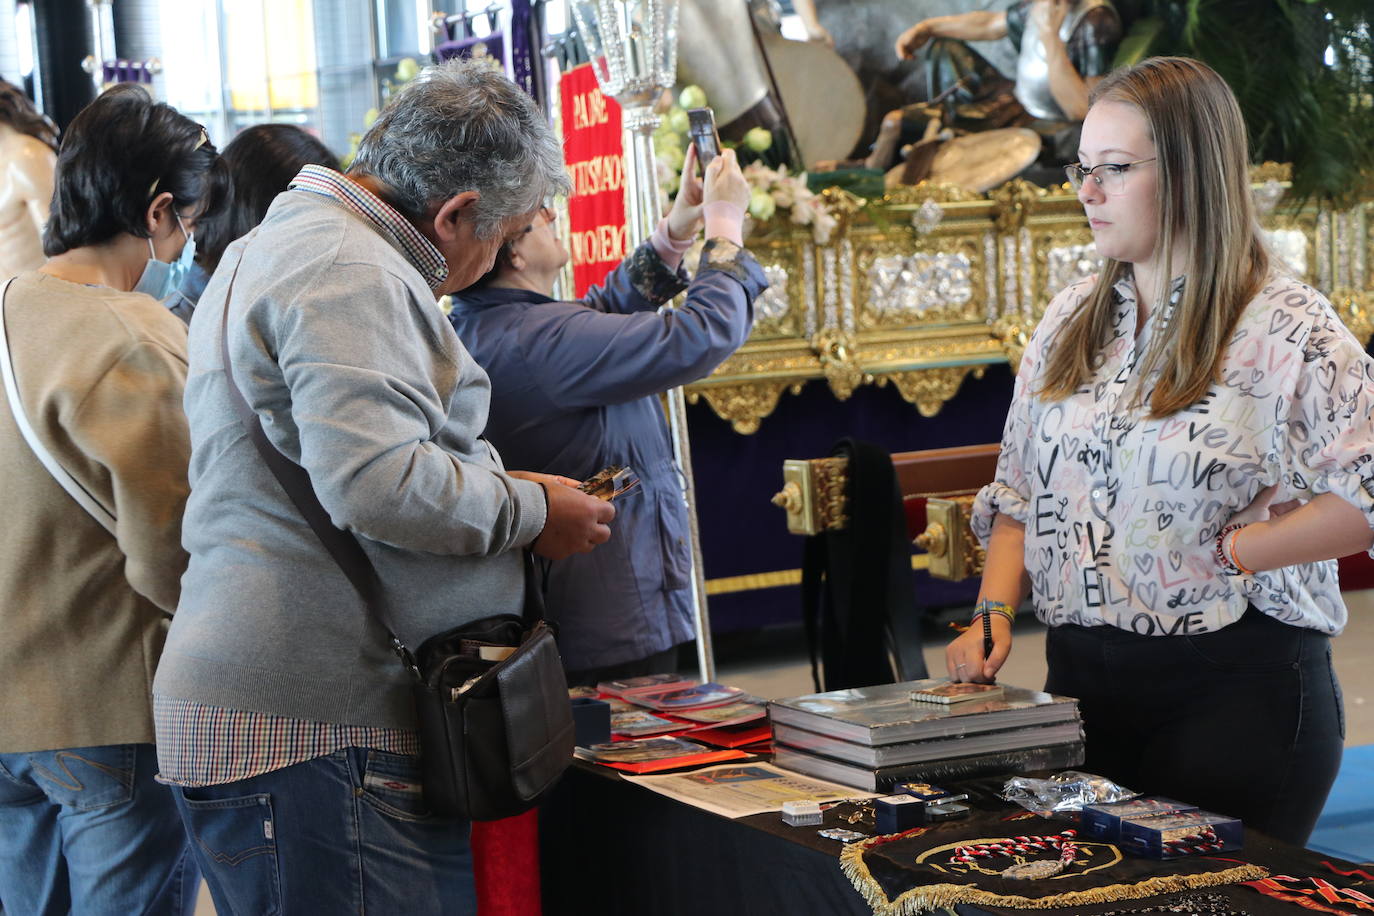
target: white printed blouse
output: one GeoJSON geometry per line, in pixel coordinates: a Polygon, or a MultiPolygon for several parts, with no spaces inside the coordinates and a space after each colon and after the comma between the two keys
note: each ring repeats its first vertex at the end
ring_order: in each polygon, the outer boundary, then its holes
{"type": "Polygon", "coordinates": [[[1111,625],[1144,635],[1195,634],[1217,630],[1239,619],[1249,603],[1279,621],[1335,635],[1347,622],[1334,560],[1245,575],[1225,575],[1215,559],[1214,541],[1220,529],[1264,487],[1279,484],[1274,503],[1332,492],[1360,508],[1374,524],[1374,363],[1323,295],[1295,279],[1275,273],[1241,315],[1229,344],[1218,381],[1198,403],[1165,419],[1146,419],[1144,410],[1125,411],[1133,366],[1170,314],[1184,281],[1176,280],[1170,303],[1136,336],[1136,294],[1130,277],[1115,284],[1116,306],[1102,364],[1091,381],[1062,402],[1037,398],[1048,344],[1091,291],[1095,277],[1073,284],[1055,297],[1031,338],[1015,382],[995,480],[978,493],[972,527],[985,546],[998,512],[1025,524],[1025,563],[1037,616],[1047,624],[1111,625]]]}

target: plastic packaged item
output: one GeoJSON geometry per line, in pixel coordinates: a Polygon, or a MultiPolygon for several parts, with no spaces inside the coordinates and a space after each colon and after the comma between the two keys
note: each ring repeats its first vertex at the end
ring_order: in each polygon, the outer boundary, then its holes
{"type": "Polygon", "coordinates": [[[820,803],[812,801],[784,801],[782,807],[782,821],[791,826],[813,826],[821,824],[823,816],[820,803]]]}
{"type": "Polygon", "coordinates": [[[1120,836],[1120,824],[1123,819],[1149,817],[1195,810],[1197,806],[1180,802],[1160,796],[1141,796],[1134,799],[1121,802],[1085,805],[1081,813],[1081,824],[1084,838],[1116,842],[1120,836]]]}
{"type": "Polygon", "coordinates": [[[1119,845],[1123,850],[1139,856],[1166,860],[1242,849],[1243,825],[1239,819],[1200,810],[1193,810],[1179,813],[1137,818],[1126,818],[1121,821],[1119,845]]]}
{"type": "Polygon", "coordinates": [[[1102,776],[1076,771],[1064,771],[1044,780],[1017,776],[1006,781],[1001,797],[1043,817],[1078,821],[1083,806],[1118,802],[1137,797],[1140,793],[1125,788],[1102,776]]]}

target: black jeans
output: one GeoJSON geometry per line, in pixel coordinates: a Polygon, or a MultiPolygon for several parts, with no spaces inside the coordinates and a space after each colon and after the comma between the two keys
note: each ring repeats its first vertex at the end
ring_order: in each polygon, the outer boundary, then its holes
{"type": "Polygon", "coordinates": [[[1079,698],[1087,740],[1086,771],[1108,776],[1131,789],[1166,796],[1242,820],[1249,826],[1296,845],[1305,845],[1340,767],[1345,727],[1340,688],[1331,665],[1329,640],[1324,634],[1283,624],[1251,607],[1239,621],[1216,632],[1192,636],[1142,636],[1113,627],[1051,626],[1047,639],[1048,691],[1079,698]]]}

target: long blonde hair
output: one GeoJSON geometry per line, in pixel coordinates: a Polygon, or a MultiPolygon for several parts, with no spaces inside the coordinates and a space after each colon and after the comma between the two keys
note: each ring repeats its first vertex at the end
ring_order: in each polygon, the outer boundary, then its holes
{"type": "MultiPolygon", "coordinates": [[[[1225,350],[1240,314],[1262,287],[1269,269],[1269,257],[1261,238],[1250,189],[1246,131],[1238,103],[1224,80],[1207,65],[1185,57],[1156,57],[1111,73],[1092,90],[1090,104],[1106,100],[1132,105],[1144,115],[1156,150],[1158,174],[1156,251],[1163,253],[1160,299],[1152,308],[1163,309],[1173,275],[1183,267],[1188,276],[1172,315],[1137,364],[1133,406],[1140,406],[1143,383],[1157,370],[1157,382],[1149,398],[1149,417],[1166,417],[1201,400],[1218,377],[1225,350]],[[1170,264],[1176,241],[1183,241],[1185,265],[1170,264]]],[[[1127,263],[1107,259],[1092,290],[1051,342],[1039,396],[1062,401],[1093,377],[1099,355],[1109,338],[1115,285],[1130,270],[1127,263]]]]}

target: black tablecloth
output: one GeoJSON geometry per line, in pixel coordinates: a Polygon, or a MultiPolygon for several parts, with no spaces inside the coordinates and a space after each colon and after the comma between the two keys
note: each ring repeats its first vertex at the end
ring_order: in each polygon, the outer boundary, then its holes
{"type": "MultiPolygon", "coordinates": [[[[841,843],[819,837],[815,827],[795,828],[783,824],[778,814],[763,814],[731,820],[682,803],[623,780],[617,772],[576,761],[540,814],[542,896],[545,914],[624,914],[628,916],[771,916],[775,914],[870,914],[872,910],[838,866],[841,843]]],[[[1374,898],[1374,880],[1338,877],[1324,862],[1349,872],[1355,866],[1247,831],[1244,851],[1227,855],[1305,880],[1313,876],[1357,886],[1374,898]]],[[[1224,895],[1238,912],[1260,916],[1292,916],[1315,911],[1274,899],[1248,887],[1231,885],[1197,891],[1224,895]]],[[[1174,894],[1082,907],[1036,910],[960,905],[954,911],[962,916],[985,914],[1073,913],[1085,916],[1158,906],[1178,897],[1174,894]]],[[[973,791],[974,817],[987,819],[991,829],[1008,830],[1002,819],[1016,810],[992,796],[995,780],[960,786],[973,791]]],[[[842,806],[826,813],[825,826],[850,827],[841,818],[855,808],[842,806]]],[[[940,843],[940,827],[925,835],[933,846],[940,843]]],[[[1357,913],[1358,908],[1337,906],[1331,911],[1357,913]]],[[[853,827],[872,834],[872,824],[853,827]]]]}

